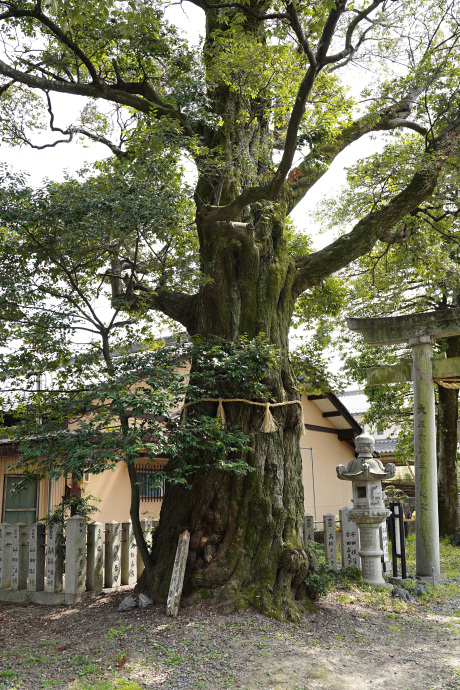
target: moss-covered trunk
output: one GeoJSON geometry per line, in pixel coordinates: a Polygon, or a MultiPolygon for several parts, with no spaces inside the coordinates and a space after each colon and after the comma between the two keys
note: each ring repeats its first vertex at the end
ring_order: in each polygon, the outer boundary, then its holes
{"type": "MultiPolygon", "coordinates": [[[[438,483],[439,530],[442,536],[449,535],[460,529],[460,514],[458,480],[458,389],[449,389],[439,386],[438,391],[437,431],[438,483]]],[[[460,345],[460,337],[456,336],[448,339],[447,357],[458,357],[460,345]]]]}
{"type": "MultiPolygon", "coordinates": [[[[178,536],[185,528],[191,531],[190,550],[185,577],[184,598],[190,602],[212,597],[230,610],[251,605],[269,614],[283,617],[296,616],[306,603],[304,582],[309,568],[309,558],[303,546],[303,493],[299,444],[301,429],[300,405],[294,404],[272,408],[278,429],[270,434],[261,432],[264,408],[241,403],[226,403],[227,423],[252,434],[254,452],[245,459],[255,470],[244,476],[236,476],[212,469],[200,472],[194,477],[191,490],[176,486],[167,486],[159,523],[153,541],[152,559],[155,565],[147,586],[157,598],[164,600],[167,596],[178,536]]],[[[249,239],[243,241],[222,235],[211,226],[199,228],[206,255],[209,280],[201,290],[198,311],[197,333],[204,338],[212,334],[232,340],[244,334],[252,337],[261,333],[282,352],[280,367],[267,371],[267,383],[273,399],[279,402],[299,399],[299,394],[288,356],[288,330],[294,302],[292,287],[295,276],[294,265],[287,252],[284,236],[284,218],[279,208],[266,205],[251,219],[253,230],[249,239]]]]}

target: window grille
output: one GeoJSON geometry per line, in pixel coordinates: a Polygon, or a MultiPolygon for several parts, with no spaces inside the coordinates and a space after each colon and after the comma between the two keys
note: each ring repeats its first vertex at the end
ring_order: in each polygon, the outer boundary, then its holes
{"type": "Polygon", "coordinates": [[[156,500],[161,500],[164,496],[165,483],[163,478],[159,486],[155,483],[152,480],[155,473],[164,468],[164,465],[154,464],[149,464],[147,465],[136,465],[135,467],[137,475],[137,480],[139,485],[140,499],[145,501],[156,500]]]}

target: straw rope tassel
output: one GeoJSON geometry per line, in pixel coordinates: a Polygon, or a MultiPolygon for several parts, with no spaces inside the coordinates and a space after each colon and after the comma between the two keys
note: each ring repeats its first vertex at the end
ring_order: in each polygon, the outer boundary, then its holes
{"type": "Polygon", "coordinates": [[[181,426],[186,424],[187,418],[187,406],[185,403],[182,408],[182,414],[180,424],[181,426]]]}
{"type": "Polygon", "coordinates": [[[275,421],[270,411],[270,403],[265,403],[265,413],[263,423],[261,429],[262,433],[271,433],[277,430],[277,426],[275,421]]]}
{"type": "Polygon", "coordinates": [[[218,407],[216,417],[220,417],[222,425],[225,425],[226,421],[226,417],[222,402],[222,398],[219,398],[218,407]]]}
{"type": "Polygon", "coordinates": [[[305,431],[305,424],[304,411],[303,406],[301,401],[298,401],[300,405],[301,417],[302,431],[302,435],[305,431]]]}

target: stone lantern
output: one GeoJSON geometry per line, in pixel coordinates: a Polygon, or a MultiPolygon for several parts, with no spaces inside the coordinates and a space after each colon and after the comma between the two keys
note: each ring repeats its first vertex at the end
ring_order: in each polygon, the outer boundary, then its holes
{"type": "Polygon", "coordinates": [[[353,508],[349,512],[350,519],[358,526],[360,535],[360,547],[359,554],[362,560],[362,570],[363,578],[372,585],[379,585],[383,584],[381,557],[383,552],[380,546],[380,527],[389,515],[390,511],[384,507],[381,479],[389,479],[395,476],[395,465],[388,463],[385,468],[379,459],[373,457],[375,443],[371,435],[364,433],[355,438],[355,445],[358,457],[350,461],[347,467],[340,465],[336,468],[338,479],[352,481],[353,497],[353,508]]]}

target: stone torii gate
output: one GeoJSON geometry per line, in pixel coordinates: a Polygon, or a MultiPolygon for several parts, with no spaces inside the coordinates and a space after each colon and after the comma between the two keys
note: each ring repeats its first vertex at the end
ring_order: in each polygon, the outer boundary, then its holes
{"type": "Polygon", "coordinates": [[[460,308],[456,308],[394,317],[368,318],[346,318],[347,327],[362,334],[366,343],[375,346],[405,343],[412,349],[412,360],[393,366],[376,367],[367,370],[367,381],[371,385],[413,381],[414,405],[415,496],[416,510],[416,571],[418,576],[431,577],[433,567],[435,576],[440,576],[439,537],[435,411],[435,382],[452,387],[447,381],[460,377],[460,358],[433,358],[433,340],[439,338],[460,335],[460,308]]]}

